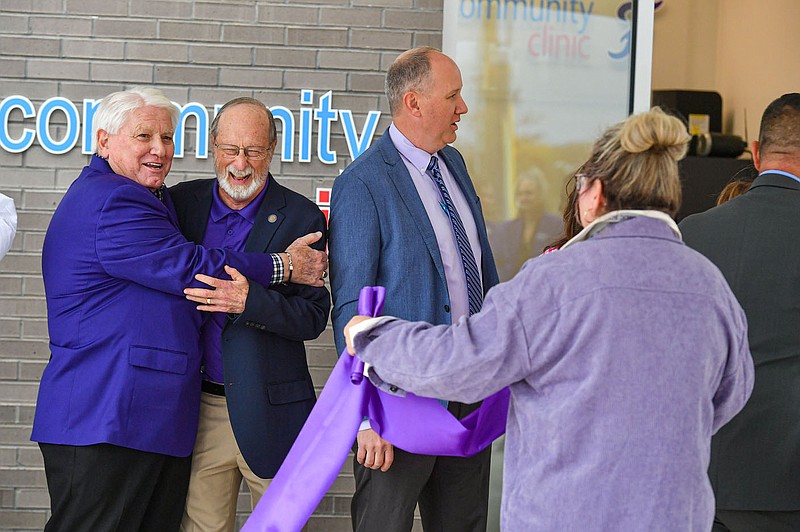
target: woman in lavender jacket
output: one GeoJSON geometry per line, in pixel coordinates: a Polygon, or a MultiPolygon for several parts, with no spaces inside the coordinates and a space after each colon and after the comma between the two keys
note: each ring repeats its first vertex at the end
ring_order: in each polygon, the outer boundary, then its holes
{"type": "Polygon", "coordinates": [[[681,202],[677,162],[685,153],[688,139],[684,124],[656,109],[630,118],[610,128],[595,145],[584,174],[576,175],[579,220],[585,229],[558,251],[527,262],[515,278],[490,290],[481,312],[450,326],[411,323],[389,317],[370,319],[356,316],[345,329],[349,345],[384,381],[420,395],[473,403],[509,385],[512,393],[508,416],[501,528],[510,531],[596,530],[621,531],[710,531],[714,512],[713,494],[707,476],[711,436],[746,404],[754,381],[744,313],[716,266],[683,244],[673,218],[681,202]]]}

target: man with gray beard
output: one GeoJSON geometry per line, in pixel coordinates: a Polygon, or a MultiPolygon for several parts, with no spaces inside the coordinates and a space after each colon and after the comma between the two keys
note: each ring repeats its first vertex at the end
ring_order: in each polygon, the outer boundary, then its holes
{"type": "MultiPolygon", "coordinates": [[[[303,341],[314,339],[324,330],[331,304],[327,289],[291,284],[291,258],[287,283],[263,286],[226,267],[231,279],[225,280],[199,275],[197,279],[209,285],[209,289],[186,289],[187,299],[196,302],[198,310],[208,312],[201,330],[203,387],[197,440],[194,448],[190,484],[181,531],[234,531],[237,495],[243,478],[247,482],[254,507],[279,467],[315,403],[315,395],[307,364],[303,341]]],[[[183,234],[191,241],[208,246],[263,253],[283,250],[296,239],[307,234],[307,244],[324,251],[327,231],[324,216],[312,201],[280,185],[268,171],[277,143],[275,120],[266,105],[252,98],[236,98],[223,106],[213,121],[210,131],[217,178],[184,182],[169,189],[183,234]],[[321,231],[321,237],[308,234],[321,231]]]]}

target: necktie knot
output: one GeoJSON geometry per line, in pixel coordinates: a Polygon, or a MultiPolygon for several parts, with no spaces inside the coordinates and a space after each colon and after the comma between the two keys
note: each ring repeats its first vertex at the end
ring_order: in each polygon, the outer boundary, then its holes
{"type": "Polygon", "coordinates": [[[437,175],[435,174],[440,174],[440,170],[438,164],[438,160],[436,156],[431,156],[431,158],[426,170],[428,172],[435,176],[437,175]]]}

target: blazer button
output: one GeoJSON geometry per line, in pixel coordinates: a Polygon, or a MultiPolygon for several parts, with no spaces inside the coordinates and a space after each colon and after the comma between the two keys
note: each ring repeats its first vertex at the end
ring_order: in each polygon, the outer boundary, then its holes
{"type": "Polygon", "coordinates": [[[444,305],[444,311],[448,313],[450,312],[450,306],[448,305],[444,305]]]}

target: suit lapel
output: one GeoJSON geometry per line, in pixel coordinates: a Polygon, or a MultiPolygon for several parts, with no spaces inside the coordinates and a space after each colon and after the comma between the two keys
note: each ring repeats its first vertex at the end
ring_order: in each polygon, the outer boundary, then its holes
{"type": "Polygon", "coordinates": [[[268,247],[276,232],[285,219],[285,215],[282,211],[286,204],[286,199],[283,191],[283,187],[277,183],[270,173],[268,179],[268,184],[264,199],[259,209],[254,225],[246,242],[245,247],[245,252],[251,252],[262,253],[267,251],[268,247]]]}
{"type": "Polygon", "coordinates": [[[193,207],[185,211],[186,221],[183,231],[187,239],[198,244],[202,244],[206,229],[213,199],[213,190],[216,185],[216,180],[209,180],[207,185],[197,188],[192,193],[193,207]]]}
{"type": "Polygon", "coordinates": [[[387,131],[379,141],[379,145],[388,169],[388,179],[395,188],[410,214],[416,225],[429,252],[443,283],[446,285],[446,279],[441,255],[434,231],[418,192],[409,173],[387,131]]]}

